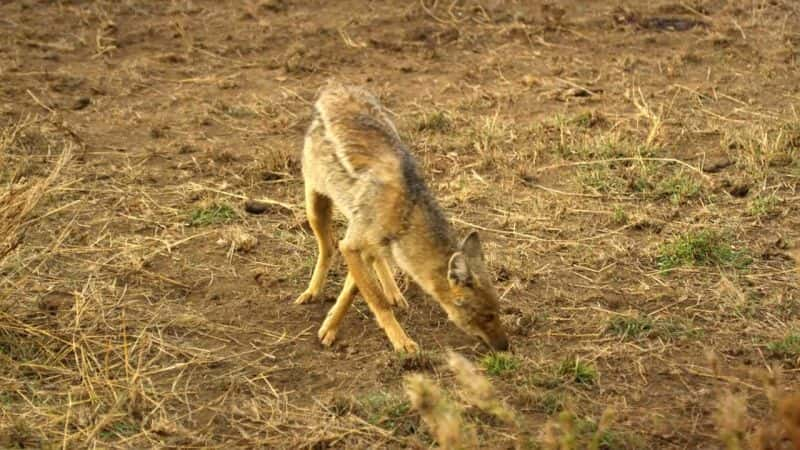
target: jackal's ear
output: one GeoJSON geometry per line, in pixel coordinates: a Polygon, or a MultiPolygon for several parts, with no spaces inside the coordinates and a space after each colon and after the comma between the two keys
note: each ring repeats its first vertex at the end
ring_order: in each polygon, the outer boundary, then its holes
{"type": "Polygon", "coordinates": [[[477,231],[472,231],[467,235],[461,243],[460,246],[461,251],[465,254],[468,259],[483,261],[483,254],[480,239],[477,231]]]}
{"type": "Polygon", "coordinates": [[[467,263],[467,258],[463,252],[455,252],[449,260],[448,275],[448,279],[451,285],[466,286],[471,286],[473,278],[467,263]]]}

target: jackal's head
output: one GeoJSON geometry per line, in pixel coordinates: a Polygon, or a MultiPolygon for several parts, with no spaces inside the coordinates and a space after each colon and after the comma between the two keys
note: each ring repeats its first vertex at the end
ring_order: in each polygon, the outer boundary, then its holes
{"type": "Polygon", "coordinates": [[[473,231],[463,240],[458,249],[449,260],[448,277],[450,288],[449,300],[442,303],[450,319],[460,328],[467,333],[478,337],[495,350],[508,350],[508,339],[500,321],[498,297],[485,264],[478,233],[473,231]]]}

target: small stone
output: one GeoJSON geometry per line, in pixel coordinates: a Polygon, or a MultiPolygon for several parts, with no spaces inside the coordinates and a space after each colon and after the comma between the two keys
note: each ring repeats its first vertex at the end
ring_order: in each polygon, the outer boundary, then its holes
{"type": "Polygon", "coordinates": [[[260,202],[252,199],[245,202],[245,211],[252,214],[262,214],[266,212],[270,209],[270,205],[268,203],[260,202]]]}
{"type": "Polygon", "coordinates": [[[718,156],[716,157],[712,157],[707,160],[703,167],[703,171],[709,173],[715,173],[720,171],[734,164],[734,162],[726,156],[718,156]]]}
{"type": "Polygon", "coordinates": [[[91,99],[88,97],[81,97],[76,100],[72,107],[73,110],[81,110],[85,108],[91,104],[91,99]]]}

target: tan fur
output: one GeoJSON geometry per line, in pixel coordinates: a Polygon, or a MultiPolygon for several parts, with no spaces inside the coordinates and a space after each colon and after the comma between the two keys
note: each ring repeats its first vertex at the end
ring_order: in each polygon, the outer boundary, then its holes
{"type": "Polygon", "coordinates": [[[336,206],[347,217],[349,224],[346,234],[339,247],[349,270],[342,292],[317,333],[323,344],[330,345],[334,342],[339,326],[357,291],[361,293],[397,351],[416,352],[418,347],[397,322],[390,306],[408,307],[393,277],[389,262],[394,262],[440,303],[452,321],[469,334],[477,336],[496,349],[507,349],[508,341],[498,316],[498,299],[485,266],[478,236],[473,232],[459,244],[454,240],[452,230],[427,188],[411,155],[401,141],[395,126],[374,96],[359,88],[330,83],[320,93],[315,103],[312,122],[306,134],[302,159],[307,215],[318,244],[319,256],[308,287],[294,302],[300,304],[317,297],[323,288],[335,245],[331,225],[332,206],[336,206]]]}

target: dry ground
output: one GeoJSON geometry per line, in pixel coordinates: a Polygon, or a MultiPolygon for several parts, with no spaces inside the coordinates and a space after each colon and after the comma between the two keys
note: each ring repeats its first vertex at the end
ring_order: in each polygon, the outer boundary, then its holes
{"type": "MultiPolygon", "coordinates": [[[[508,423],[461,401],[466,420],[483,448],[539,448],[562,438],[565,446],[609,448],[717,448],[761,436],[765,448],[791,448],[777,427],[776,404],[800,382],[800,292],[797,261],[800,244],[800,4],[792,0],[511,1],[385,2],[273,0],[261,1],[0,1],[0,324],[0,447],[423,448],[432,445],[432,433],[405,400],[403,376],[421,371],[459,399],[445,355],[452,348],[483,368],[518,422],[508,423]],[[291,304],[308,281],[316,249],[304,218],[298,156],[315,91],[329,76],[366,85],[384,99],[460,233],[481,229],[513,340],[513,355],[491,355],[449,323],[434,301],[403,280],[412,307],[399,320],[426,351],[419,358],[396,356],[363,303],[356,301],[332,350],[321,347],[314,334],[331,303],[291,304]],[[274,200],[261,216],[244,212],[245,196],[274,200]]],[[[333,299],[345,273],[338,261],[325,294],[333,299]]]]}

